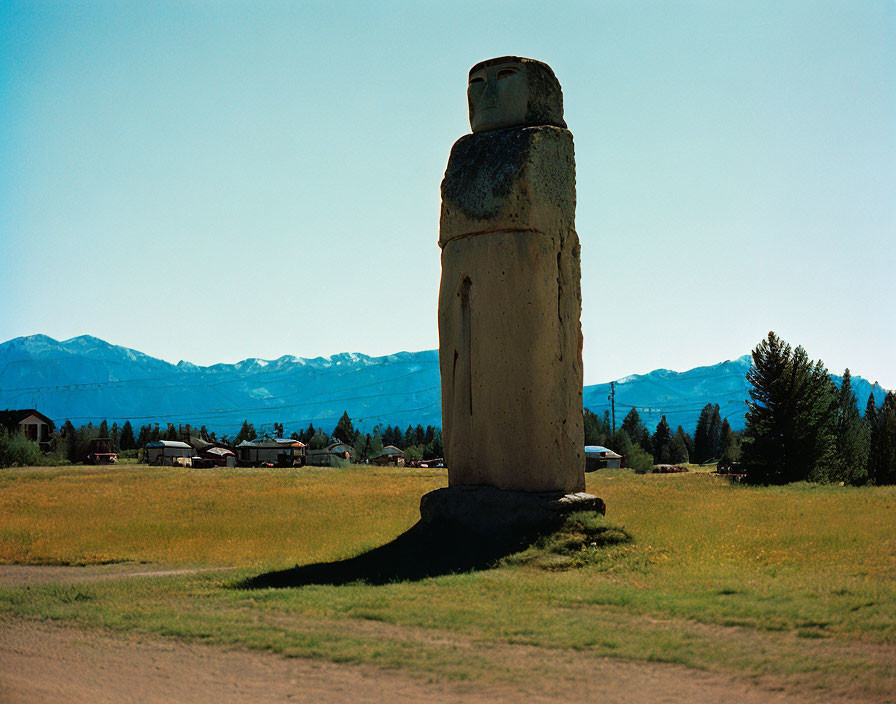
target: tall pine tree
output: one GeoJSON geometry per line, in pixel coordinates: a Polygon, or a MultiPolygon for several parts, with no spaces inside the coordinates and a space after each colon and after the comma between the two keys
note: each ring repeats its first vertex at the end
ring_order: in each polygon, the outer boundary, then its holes
{"type": "Polygon", "coordinates": [[[856,397],[851,387],[851,375],[848,367],[844,372],[838,396],[836,430],[836,473],[833,479],[850,484],[862,484],[866,479],[870,438],[870,434],[859,413],[856,397]]]}
{"type": "Polygon", "coordinates": [[[649,452],[651,451],[650,433],[640,418],[636,408],[632,408],[625,417],[622,424],[621,429],[625,431],[632,442],[649,452]]]}
{"type": "Polygon", "coordinates": [[[664,414],[657,426],[654,434],[652,440],[654,462],[658,464],[667,464],[671,462],[671,430],[664,414]]]}
{"type": "Polygon", "coordinates": [[[134,437],[132,425],[129,420],[124,423],[121,432],[119,442],[120,447],[122,451],[136,449],[137,445],[134,437]]]}
{"type": "Polygon", "coordinates": [[[710,436],[709,433],[711,420],[713,416],[713,405],[708,403],[702,408],[696,427],[694,439],[694,462],[702,464],[712,457],[710,436]]]}
{"type": "Polygon", "coordinates": [[[348,415],[347,411],[344,411],[331,436],[349,444],[353,444],[355,439],[355,431],[351,419],[348,415]]]}
{"type": "Polygon", "coordinates": [[[896,395],[892,391],[887,393],[882,405],[874,415],[874,422],[871,427],[871,438],[868,468],[870,477],[873,482],[880,485],[896,483],[896,395]]]}
{"type": "Polygon", "coordinates": [[[772,332],[753,350],[751,367],[746,377],[751,385],[743,449],[744,464],[749,480],[761,483],[783,483],[811,479],[825,479],[829,477],[835,456],[836,389],[821,361],[813,364],[802,347],[794,349],[772,332]]]}

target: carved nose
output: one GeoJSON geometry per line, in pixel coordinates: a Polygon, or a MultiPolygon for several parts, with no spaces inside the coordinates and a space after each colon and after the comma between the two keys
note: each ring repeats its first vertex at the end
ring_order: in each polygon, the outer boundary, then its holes
{"type": "Polygon", "coordinates": [[[497,106],[497,92],[494,85],[490,82],[487,82],[483,96],[483,107],[489,108],[497,106]]]}

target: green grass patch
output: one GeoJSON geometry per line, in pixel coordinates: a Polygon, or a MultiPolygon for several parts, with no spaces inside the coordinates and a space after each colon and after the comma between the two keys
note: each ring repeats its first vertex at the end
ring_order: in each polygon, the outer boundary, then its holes
{"type": "Polygon", "coordinates": [[[65,565],[117,561],[240,568],[229,572],[0,589],[0,612],[272,650],[287,655],[366,663],[444,678],[523,681],[534,674],[552,676],[548,663],[538,672],[500,657],[501,647],[522,644],[588,655],[674,663],[757,678],[779,678],[785,685],[819,687],[881,697],[896,686],[896,546],[892,525],[896,488],[799,485],[766,488],[735,485],[711,474],[639,475],[620,469],[589,474],[588,490],[606,500],[607,517],[576,513],[558,532],[503,560],[493,569],[374,586],[362,583],[261,589],[238,588],[247,579],[268,570],[350,557],[394,539],[417,521],[420,495],[447,483],[444,471],[391,469],[209,470],[136,467],[6,470],[0,473],[0,562],[65,565]]]}

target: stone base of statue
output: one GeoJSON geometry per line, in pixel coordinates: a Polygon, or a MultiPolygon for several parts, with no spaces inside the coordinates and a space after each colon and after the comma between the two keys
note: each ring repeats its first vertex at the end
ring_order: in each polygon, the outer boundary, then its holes
{"type": "Polygon", "coordinates": [[[421,497],[421,523],[435,529],[460,531],[489,538],[511,534],[523,536],[546,532],[559,528],[570,514],[580,511],[592,511],[605,514],[605,505],[602,499],[587,493],[537,492],[507,491],[488,486],[454,486],[435,490],[421,497]]]}

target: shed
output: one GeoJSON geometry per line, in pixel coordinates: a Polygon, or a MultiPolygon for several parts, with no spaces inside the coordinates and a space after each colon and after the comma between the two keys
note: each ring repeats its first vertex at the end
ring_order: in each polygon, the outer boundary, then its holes
{"type": "Polygon", "coordinates": [[[593,446],[585,446],[585,455],[586,459],[585,468],[586,472],[604,468],[621,468],[622,456],[605,447],[591,445],[593,446]]]}
{"type": "Polygon", "coordinates": [[[406,462],[405,453],[393,445],[386,445],[380,452],[375,454],[369,458],[370,463],[377,465],[387,465],[404,466],[406,462]]]}
{"type": "Polygon", "coordinates": [[[319,466],[333,466],[335,467],[344,466],[350,463],[352,454],[354,450],[351,446],[340,441],[338,441],[320,449],[308,450],[306,454],[306,460],[308,465],[319,466]]]}
{"type": "Polygon", "coordinates": [[[287,438],[262,438],[251,441],[245,441],[237,446],[240,464],[250,466],[259,466],[263,464],[269,464],[282,467],[297,466],[303,466],[305,459],[305,444],[299,441],[287,438]]]}
{"type": "Polygon", "coordinates": [[[180,458],[190,458],[194,455],[194,451],[192,447],[186,443],[178,441],[163,440],[146,443],[144,451],[144,462],[147,464],[160,466],[164,465],[171,466],[175,464],[183,464],[184,460],[177,461],[180,458]]]}

